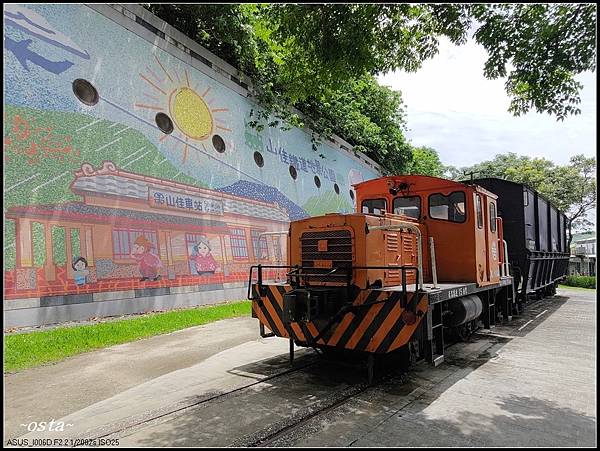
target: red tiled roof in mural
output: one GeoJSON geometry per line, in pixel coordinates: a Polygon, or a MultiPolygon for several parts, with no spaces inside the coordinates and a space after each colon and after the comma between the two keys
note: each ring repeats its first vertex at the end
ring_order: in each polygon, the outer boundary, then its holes
{"type": "Polygon", "coordinates": [[[248,198],[186,184],[170,181],[129,172],[118,169],[115,164],[109,161],[105,161],[100,169],[96,170],[89,164],[84,164],[81,169],[75,173],[75,178],[70,187],[72,191],[79,194],[91,193],[97,195],[117,196],[147,201],[149,188],[167,189],[175,193],[191,195],[199,195],[212,199],[217,199],[223,202],[223,209],[225,213],[237,214],[264,219],[287,222],[289,221],[289,216],[285,210],[276,204],[248,198]]]}

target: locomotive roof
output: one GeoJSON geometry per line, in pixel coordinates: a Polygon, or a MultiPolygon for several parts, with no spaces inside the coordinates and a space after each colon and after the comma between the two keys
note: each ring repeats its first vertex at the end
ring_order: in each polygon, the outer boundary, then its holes
{"type": "Polygon", "coordinates": [[[428,181],[430,185],[440,189],[454,188],[458,189],[473,188],[492,197],[497,198],[496,194],[478,185],[446,179],[444,178],[423,175],[407,174],[408,175],[385,176],[374,179],[372,179],[352,185],[355,189],[366,187],[366,186],[379,184],[385,181],[392,180],[395,182],[410,181],[414,182],[421,181],[428,181]]]}

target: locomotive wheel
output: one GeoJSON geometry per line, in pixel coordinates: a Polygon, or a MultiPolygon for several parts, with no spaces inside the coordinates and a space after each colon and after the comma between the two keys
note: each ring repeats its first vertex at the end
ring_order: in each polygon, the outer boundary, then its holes
{"type": "Polygon", "coordinates": [[[393,358],[395,363],[394,366],[402,372],[406,372],[415,361],[416,363],[416,355],[412,352],[408,345],[406,345],[394,351],[393,358]]]}
{"type": "Polygon", "coordinates": [[[458,329],[458,335],[460,339],[464,342],[468,341],[470,334],[466,326],[464,326],[458,329]]]}

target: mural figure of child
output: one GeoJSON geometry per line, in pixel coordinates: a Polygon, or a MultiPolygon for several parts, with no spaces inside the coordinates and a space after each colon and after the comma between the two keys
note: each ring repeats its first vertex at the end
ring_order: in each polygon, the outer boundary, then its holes
{"type": "Polygon", "coordinates": [[[153,247],[153,245],[151,241],[143,235],[139,235],[134,242],[133,249],[131,256],[139,263],[139,270],[142,276],[141,281],[151,280],[155,281],[160,278],[159,269],[163,266],[161,261],[158,256],[150,252],[153,247]]]}
{"type": "Polygon", "coordinates": [[[87,260],[83,257],[80,256],[74,260],[72,264],[74,280],[77,286],[83,286],[86,282],[86,277],[89,273],[89,270],[87,270],[88,264],[87,260]]]}
{"type": "Polygon", "coordinates": [[[198,238],[198,243],[193,247],[194,253],[189,259],[195,264],[196,271],[198,275],[214,274],[214,273],[217,268],[217,263],[211,253],[210,243],[207,237],[203,235],[198,238]]]}

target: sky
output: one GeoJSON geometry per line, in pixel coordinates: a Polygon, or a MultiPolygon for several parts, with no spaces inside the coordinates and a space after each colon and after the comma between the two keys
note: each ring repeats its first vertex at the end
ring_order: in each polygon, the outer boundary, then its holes
{"type": "Polygon", "coordinates": [[[414,73],[394,72],[377,77],[379,82],[401,92],[406,107],[407,135],[414,146],[429,146],[437,151],[443,164],[461,167],[492,159],[496,154],[510,152],[533,157],[543,157],[559,164],[567,164],[571,156],[582,153],[588,156],[596,156],[596,73],[582,73],[575,79],[585,86],[581,92],[580,115],[568,117],[562,122],[549,115],[532,112],[517,118],[508,113],[509,99],[504,88],[505,79],[487,80],[482,73],[487,54],[484,48],[471,40],[461,46],[456,46],[444,38],[440,38],[439,54],[424,63],[421,69],[414,73]]]}

